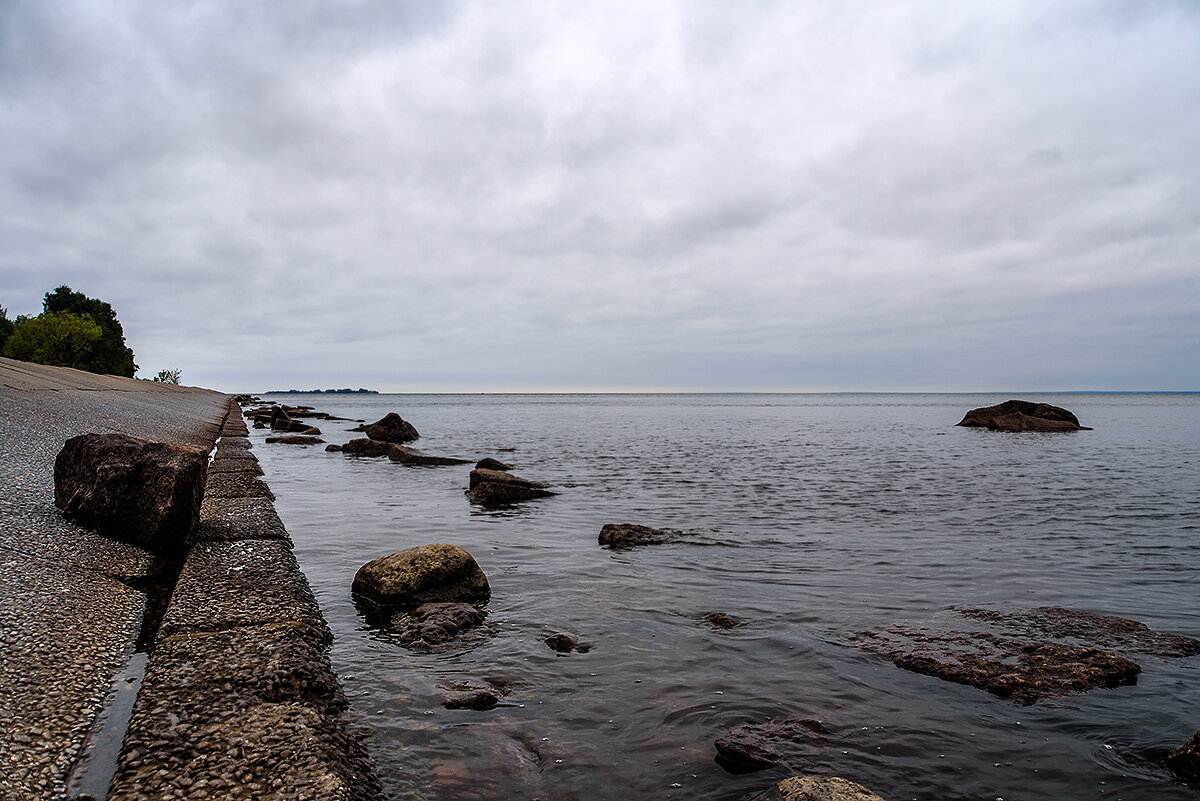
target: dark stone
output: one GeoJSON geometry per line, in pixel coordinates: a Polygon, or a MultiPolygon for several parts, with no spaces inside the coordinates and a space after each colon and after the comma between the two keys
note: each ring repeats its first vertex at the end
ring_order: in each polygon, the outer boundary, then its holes
{"type": "Polygon", "coordinates": [[[392,618],[391,627],[401,643],[407,647],[422,650],[430,650],[446,643],[461,633],[482,624],[487,613],[473,604],[462,602],[433,602],[423,604],[392,618]]]}
{"type": "Polygon", "coordinates": [[[820,721],[800,718],[782,718],[760,723],[749,723],[736,727],[725,736],[714,741],[719,762],[731,772],[746,772],[769,768],[783,760],[794,743],[816,740],[827,745],[833,733],[820,721]]]}
{"type": "Polygon", "coordinates": [[[779,782],[767,790],[752,797],[747,801],[884,801],[880,796],[861,785],[839,777],[807,776],[794,776],[779,782]]]}
{"type": "Polygon", "coordinates": [[[348,455],[371,457],[378,457],[391,455],[392,443],[366,438],[352,440],[341,447],[342,452],[348,455]]]}
{"type": "Polygon", "coordinates": [[[1172,752],[1166,759],[1167,766],[1177,775],[1184,780],[1192,782],[1200,782],[1200,730],[1186,743],[1172,752]]]}
{"type": "Polygon", "coordinates": [[[343,452],[343,446],[335,444],[329,444],[325,449],[326,452],[343,452]]]}
{"type": "Polygon", "coordinates": [[[1050,432],[1092,430],[1081,426],[1075,415],[1068,410],[1042,403],[1036,403],[1020,400],[1009,400],[1001,404],[970,410],[957,425],[969,427],[985,427],[991,430],[1010,432],[1050,432]]]}
{"type": "Polygon", "coordinates": [[[1147,655],[1170,658],[1200,653],[1200,641],[1150,629],[1137,621],[1054,607],[1015,610],[965,609],[919,625],[899,624],[853,635],[851,641],[892,660],[899,667],[954,682],[968,684],[1027,705],[1044,698],[1084,692],[1099,687],[1115,687],[1134,683],[1142,668],[1130,656],[1147,655]]]}
{"type": "Polygon", "coordinates": [[[274,430],[290,430],[292,422],[284,409],[280,407],[272,407],[270,415],[270,427],[274,430]]]}
{"type": "Polygon", "coordinates": [[[511,466],[493,458],[488,457],[477,462],[475,466],[478,469],[483,469],[499,471],[507,471],[511,469],[511,466]]]}
{"type": "Polygon", "coordinates": [[[745,621],[737,617],[720,612],[713,612],[703,616],[702,620],[714,628],[721,630],[730,630],[744,625],[745,621]]]}
{"type": "Polygon", "coordinates": [[[67,440],[55,463],[55,503],[69,520],[154,551],[169,552],[186,549],[192,540],[198,522],[207,469],[207,453],[201,449],[166,443],[153,443],[120,434],[86,434],[67,440]]]}
{"type": "Polygon", "coordinates": [[[454,695],[444,701],[443,707],[447,709],[468,709],[480,711],[485,711],[493,708],[499,703],[499,696],[494,692],[490,690],[479,689],[454,695]]]}
{"type": "Polygon", "coordinates": [[[447,544],[432,544],[411,548],[373,560],[360,568],[353,581],[352,590],[355,596],[381,607],[396,607],[411,606],[434,601],[459,601],[471,603],[484,603],[490,596],[490,587],[485,575],[471,555],[460,547],[447,544]]]}
{"type": "Polygon", "coordinates": [[[326,442],[318,436],[314,436],[302,434],[287,434],[289,435],[268,436],[265,443],[272,444],[316,445],[326,442]]]}
{"type": "Polygon", "coordinates": [[[527,485],[501,482],[485,482],[466,492],[469,502],[488,508],[497,508],[539,498],[555,496],[556,492],[527,485]]]}
{"type": "Polygon", "coordinates": [[[671,543],[682,541],[683,532],[672,529],[656,529],[645,526],[633,524],[607,524],[602,527],[598,539],[599,545],[615,550],[622,550],[641,546],[671,543]]]}
{"type": "Polygon", "coordinates": [[[370,439],[395,443],[402,443],[419,438],[419,434],[411,423],[404,420],[397,414],[392,412],[374,423],[361,428],[370,439]]]}
{"type": "Polygon", "coordinates": [[[390,460],[411,466],[444,466],[466,464],[470,461],[451,457],[444,457],[428,455],[416,450],[394,443],[388,453],[390,460]]]}
{"type": "Polygon", "coordinates": [[[508,472],[483,468],[476,468],[471,471],[469,478],[469,489],[474,489],[481,483],[501,483],[527,487],[535,489],[545,489],[548,485],[515,476],[508,472]]]}
{"type": "Polygon", "coordinates": [[[533,499],[552,496],[556,493],[547,489],[548,485],[515,476],[507,472],[478,467],[470,472],[467,496],[470,502],[489,508],[501,507],[533,499]]]}
{"type": "Polygon", "coordinates": [[[546,645],[556,652],[561,653],[569,653],[577,650],[579,643],[578,637],[568,633],[557,633],[546,638],[544,641],[546,645]]]}

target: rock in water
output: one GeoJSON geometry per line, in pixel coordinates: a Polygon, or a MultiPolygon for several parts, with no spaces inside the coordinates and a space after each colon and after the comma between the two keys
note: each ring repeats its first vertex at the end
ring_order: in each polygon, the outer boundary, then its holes
{"type": "Polygon", "coordinates": [[[431,650],[449,641],[459,634],[481,624],[487,613],[470,603],[458,602],[432,602],[423,604],[393,618],[392,625],[401,643],[408,647],[420,650],[431,650]]]}
{"type": "Polygon", "coordinates": [[[1093,430],[1080,425],[1076,416],[1068,410],[1042,403],[1036,403],[1020,400],[1009,400],[1001,404],[970,410],[957,425],[968,427],[985,427],[991,430],[1011,432],[1049,432],[1093,430]]]}
{"type": "Polygon", "coordinates": [[[1181,778],[1190,782],[1200,782],[1200,731],[1198,731],[1188,742],[1171,753],[1166,760],[1168,767],[1181,778]]]}
{"type": "Polygon", "coordinates": [[[749,801],[885,801],[881,797],[863,786],[839,777],[795,776],[779,782],[767,790],[752,797],[749,801]]]}
{"type": "Polygon", "coordinates": [[[557,494],[547,489],[545,484],[518,477],[503,471],[480,468],[475,468],[470,474],[467,496],[470,501],[485,507],[498,507],[532,499],[552,496],[557,494]]]}
{"type": "Polygon", "coordinates": [[[284,435],[269,436],[265,439],[267,444],[285,444],[308,445],[322,444],[326,441],[315,435],[291,434],[284,435]]]}
{"type": "Polygon", "coordinates": [[[601,546],[616,550],[622,550],[641,546],[679,542],[682,535],[681,531],[670,529],[657,529],[645,526],[625,523],[626,524],[607,524],[603,526],[597,540],[601,546]]]}
{"type": "Polygon", "coordinates": [[[818,720],[796,718],[779,718],[765,723],[750,723],[739,726],[714,742],[719,761],[726,769],[735,772],[746,772],[765,769],[779,763],[787,754],[793,743],[813,741],[824,744],[834,742],[831,736],[833,732],[818,720]]]}
{"type": "Polygon", "coordinates": [[[471,555],[460,547],[447,544],[431,544],[411,548],[373,560],[360,568],[353,581],[352,592],[358,597],[382,607],[398,607],[418,605],[429,602],[452,602],[485,603],[490,596],[490,586],[484,573],[471,555]]]}
{"type": "Polygon", "coordinates": [[[499,471],[507,471],[513,468],[509,465],[493,458],[487,457],[476,463],[475,467],[479,469],[483,469],[499,471]]]}
{"type": "Polygon", "coordinates": [[[55,503],[69,520],[159,553],[187,549],[197,525],[207,470],[207,453],[201,449],[168,443],[154,443],[120,434],[86,434],[67,440],[55,463],[55,503]]]}
{"type": "Polygon", "coordinates": [[[373,457],[387,456],[391,453],[392,443],[365,438],[350,440],[341,447],[341,451],[347,455],[373,457]]]}
{"type": "Polygon", "coordinates": [[[401,443],[417,439],[420,435],[412,424],[404,420],[397,414],[392,412],[374,423],[363,427],[362,429],[370,439],[394,443],[401,443]]]}

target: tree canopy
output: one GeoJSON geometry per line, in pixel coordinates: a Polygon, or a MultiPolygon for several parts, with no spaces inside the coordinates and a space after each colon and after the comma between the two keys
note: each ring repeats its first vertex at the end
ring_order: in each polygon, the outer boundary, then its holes
{"type": "Polygon", "coordinates": [[[64,285],[45,295],[42,314],[36,317],[21,315],[14,321],[8,321],[5,309],[0,308],[0,353],[11,358],[51,365],[72,367],[96,373],[133,377],[137,369],[132,350],[126,346],[122,327],[111,305],[99,299],[91,298],[64,285]]]}

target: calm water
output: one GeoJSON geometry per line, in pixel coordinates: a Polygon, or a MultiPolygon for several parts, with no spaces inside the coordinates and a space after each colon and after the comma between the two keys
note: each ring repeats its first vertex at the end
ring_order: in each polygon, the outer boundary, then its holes
{"type": "MultiPolygon", "coordinates": [[[[272,396],[369,422],[396,410],[423,433],[417,445],[432,454],[507,460],[518,475],[555,484],[562,494],[505,512],[480,512],[463,498],[470,467],[421,468],[260,442],[265,432],[254,430],[256,449],[301,562],[336,636],[332,656],[395,799],[739,799],[795,772],[841,775],[896,799],[1196,799],[1200,793],[1174,780],[1154,762],[1200,728],[1200,657],[1149,665],[1136,685],[1022,707],[973,689],[908,672],[844,644],[848,633],[974,604],[1057,605],[1135,618],[1155,627],[1200,638],[1200,395],[1045,395],[1032,397],[1072,409],[1093,432],[1010,435],[953,427],[966,410],[1007,399],[997,395],[404,395],[354,396],[272,396]],[[414,653],[365,626],[349,596],[357,567],[382,554],[433,541],[459,544],[475,555],[493,585],[487,635],[444,655],[414,653]],[[713,741],[736,725],[784,715],[818,718],[845,733],[841,747],[810,753],[803,764],[746,775],[731,775],[715,763],[713,741]],[[697,542],[614,553],[597,547],[597,532],[610,521],[705,531],[697,542]],[[503,688],[503,705],[488,712],[443,709],[442,697],[461,684],[503,688]],[[586,654],[556,655],[541,640],[565,630],[593,646],[586,654]],[[722,633],[698,621],[713,610],[739,616],[749,625],[722,633]]],[[[346,442],[353,423],[321,422],[327,441],[346,442]]]]}

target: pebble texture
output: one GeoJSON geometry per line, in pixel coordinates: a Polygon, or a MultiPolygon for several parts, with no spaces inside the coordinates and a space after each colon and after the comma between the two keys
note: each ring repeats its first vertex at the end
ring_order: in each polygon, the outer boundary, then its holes
{"type": "Polygon", "coordinates": [[[135,546],[110,540],[66,521],[54,504],[53,461],[68,438],[87,433],[123,433],[154,441],[168,441],[209,448],[226,412],[226,399],[218,393],[31,364],[0,358],[0,654],[0,801],[32,801],[65,798],[67,775],[99,710],[103,706],[113,678],[132,652],[145,605],[144,596],[124,583],[150,574],[157,562],[156,556],[135,546]]]}
{"type": "Polygon", "coordinates": [[[839,777],[796,776],[783,780],[762,793],[754,796],[750,801],[884,801],[881,797],[863,786],[839,777]]]}
{"type": "Polygon", "coordinates": [[[256,476],[262,474],[244,438],[246,429],[235,406],[218,393],[0,359],[0,666],[0,801],[56,801],[67,798],[67,778],[113,682],[133,651],[146,607],[145,595],[129,586],[161,569],[161,560],[148,552],[100,536],[65,521],[53,503],[53,463],[63,441],[78,434],[116,432],[210,449],[217,437],[229,438],[209,467],[213,493],[201,507],[201,525],[211,536],[190,552],[172,596],[134,708],[109,799],[346,799],[374,801],[382,795],[363,746],[341,717],[345,702],[328,659],[329,632],[292,554],[288,536],[256,476]]]}

